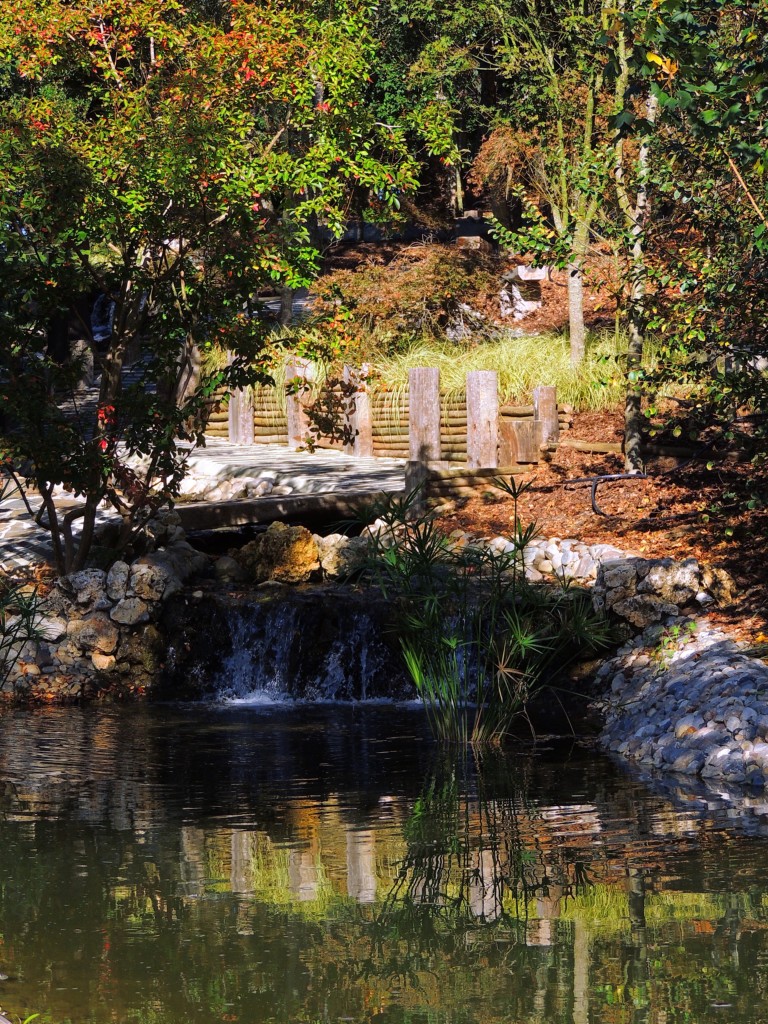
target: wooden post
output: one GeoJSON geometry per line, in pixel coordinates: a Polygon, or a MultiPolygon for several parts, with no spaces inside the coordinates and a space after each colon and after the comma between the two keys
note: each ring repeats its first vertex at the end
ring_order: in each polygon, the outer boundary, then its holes
{"type": "Polygon", "coordinates": [[[492,468],[498,466],[498,425],[499,419],[498,376],[495,371],[470,371],[466,377],[467,423],[467,468],[492,468]]]}
{"type": "Polygon", "coordinates": [[[354,435],[352,443],[345,446],[345,451],[349,454],[359,457],[370,457],[374,456],[373,443],[373,420],[371,403],[367,383],[367,378],[369,371],[369,365],[364,363],[358,372],[348,365],[344,367],[344,381],[349,382],[355,382],[358,388],[354,396],[354,408],[349,418],[349,425],[354,435]]]}
{"type": "Polygon", "coordinates": [[[405,478],[405,495],[411,499],[410,512],[414,515],[419,515],[425,510],[427,501],[430,472],[426,463],[419,460],[411,460],[406,463],[405,478]]]}
{"type": "MultiPolygon", "coordinates": [[[[301,391],[295,394],[286,394],[288,447],[297,449],[303,446],[309,433],[310,422],[305,407],[305,396],[301,391]]],[[[309,382],[314,381],[316,374],[316,366],[309,360],[293,356],[286,361],[286,382],[297,378],[309,382]]]]}
{"type": "Polygon", "coordinates": [[[534,420],[540,421],[540,444],[557,443],[559,439],[559,426],[556,389],[554,386],[539,386],[533,390],[534,420]]]}
{"type": "Polygon", "coordinates": [[[234,390],[231,394],[228,405],[228,438],[230,443],[239,445],[254,444],[254,413],[253,392],[251,388],[234,390]]]}
{"type": "Polygon", "coordinates": [[[439,369],[419,367],[409,370],[409,406],[410,460],[420,462],[439,461],[441,457],[440,418],[439,369]]]}

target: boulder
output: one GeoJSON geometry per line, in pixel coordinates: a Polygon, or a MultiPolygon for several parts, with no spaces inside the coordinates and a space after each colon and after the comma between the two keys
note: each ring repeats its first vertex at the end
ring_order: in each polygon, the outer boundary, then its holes
{"type": "Polygon", "coordinates": [[[636,594],[616,602],[610,606],[610,610],[616,615],[640,629],[644,629],[668,616],[676,616],[678,612],[678,606],[653,595],[649,594],[636,594]]]}
{"type": "Polygon", "coordinates": [[[114,670],[116,663],[116,658],[112,655],[105,655],[95,651],[91,656],[92,663],[95,669],[100,672],[109,672],[114,670]]]}
{"type": "Polygon", "coordinates": [[[112,566],[106,576],[106,592],[109,598],[114,601],[120,601],[125,597],[130,570],[130,566],[125,561],[117,561],[112,566]]]}
{"type": "Polygon", "coordinates": [[[193,576],[208,570],[209,562],[208,557],[194,548],[186,540],[180,540],[169,545],[165,548],[139,558],[134,564],[134,568],[138,566],[146,566],[161,567],[171,575],[178,577],[175,583],[169,577],[162,599],[167,599],[171,592],[175,593],[180,587],[181,583],[185,582],[193,576]]]}
{"type": "Polygon", "coordinates": [[[701,589],[701,570],[698,562],[693,557],[677,563],[670,558],[652,562],[647,572],[637,587],[637,592],[654,595],[669,603],[679,606],[683,606],[689,603],[701,589]]]}
{"type": "Polygon", "coordinates": [[[119,633],[117,628],[107,615],[101,612],[96,612],[86,618],[71,620],[67,626],[67,636],[70,642],[74,647],[83,651],[97,651],[104,654],[111,654],[116,648],[119,637],[119,633]]]}
{"type": "Polygon", "coordinates": [[[593,594],[593,602],[597,610],[606,610],[640,628],[662,620],[665,616],[678,614],[680,610],[694,604],[705,606],[714,602],[727,606],[733,599],[733,582],[724,570],[701,566],[696,559],[690,558],[677,562],[672,559],[647,559],[630,557],[604,561],[599,567],[593,594]]]}
{"type": "Polygon", "coordinates": [[[128,597],[116,604],[110,613],[110,618],[117,623],[130,626],[149,621],[150,616],[149,611],[149,605],[144,601],[137,597],[128,597]]]}
{"type": "Polygon", "coordinates": [[[337,533],[324,537],[317,536],[314,538],[318,548],[321,567],[325,576],[330,579],[342,579],[347,578],[364,567],[369,555],[370,545],[367,537],[348,537],[337,533]]]}
{"type": "Polygon", "coordinates": [[[106,595],[106,573],[99,569],[87,569],[68,575],[62,582],[65,589],[69,591],[77,604],[92,607],[99,603],[103,608],[106,595]]]}
{"type": "Polygon", "coordinates": [[[702,592],[712,598],[719,608],[729,608],[735,601],[735,583],[726,570],[704,564],[702,568],[701,581],[702,592]]]}
{"type": "MultiPolygon", "coordinates": [[[[159,669],[164,647],[162,636],[156,627],[150,624],[123,639],[116,653],[116,661],[126,666],[138,666],[142,672],[152,675],[159,669]]],[[[131,672],[130,667],[125,670],[131,672]]]]}
{"type": "Polygon", "coordinates": [[[168,584],[175,575],[168,565],[158,562],[149,555],[143,560],[131,567],[128,580],[127,595],[138,597],[147,602],[156,602],[162,599],[168,584]]]}
{"type": "Polygon", "coordinates": [[[248,574],[235,559],[227,555],[218,557],[214,564],[214,573],[217,579],[226,582],[240,582],[247,579],[248,574]]]}
{"type": "Polygon", "coordinates": [[[254,582],[263,582],[271,579],[286,583],[298,583],[308,581],[320,568],[318,545],[309,530],[302,526],[289,526],[275,521],[266,531],[240,549],[235,556],[254,582]]]}

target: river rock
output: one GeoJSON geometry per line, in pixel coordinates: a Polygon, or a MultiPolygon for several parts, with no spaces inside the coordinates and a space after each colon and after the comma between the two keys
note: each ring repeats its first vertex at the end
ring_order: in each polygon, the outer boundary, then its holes
{"type": "Polygon", "coordinates": [[[671,628],[651,627],[603,666],[598,674],[608,692],[604,703],[605,723],[600,739],[604,747],[629,759],[669,771],[756,786],[765,784],[765,769],[768,765],[768,719],[763,715],[760,694],[768,685],[768,665],[748,654],[724,634],[700,620],[693,630],[690,621],[677,620],[671,628]]]}
{"type": "Polygon", "coordinates": [[[262,534],[241,548],[235,556],[254,582],[264,582],[271,579],[286,583],[298,583],[308,581],[320,568],[319,552],[317,544],[309,530],[301,526],[288,526],[276,521],[262,534]]]}
{"type": "Polygon", "coordinates": [[[36,625],[41,637],[46,640],[53,642],[62,639],[67,633],[67,619],[63,617],[51,616],[45,616],[37,621],[36,625]]]}

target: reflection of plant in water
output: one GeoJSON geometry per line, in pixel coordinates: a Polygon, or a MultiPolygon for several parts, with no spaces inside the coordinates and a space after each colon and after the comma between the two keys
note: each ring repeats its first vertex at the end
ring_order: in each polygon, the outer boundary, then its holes
{"type": "Polygon", "coordinates": [[[490,931],[508,952],[516,946],[524,946],[530,902],[538,898],[545,901],[554,893],[573,892],[589,884],[585,867],[579,860],[550,865],[533,844],[530,824],[538,815],[528,798],[529,766],[494,755],[478,760],[440,761],[427,780],[404,828],[407,850],[391,888],[378,913],[373,933],[373,952],[367,968],[416,986],[419,973],[429,967],[430,958],[449,946],[454,957],[460,958],[480,941],[487,946],[487,938],[480,935],[490,931]]]}
{"type": "MultiPolygon", "coordinates": [[[[589,592],[575,586],[534,586],[525,577],[525,552],[535,533],[535,526],[523,527],[516,516],[510,551],[499,552],[488,547],[453,546],[430,514],[417,512],[420,495],[417,490],[403,498],[389,497],[375,510],[384,527],[372,537],[372,572],[375,582],[398,601],[398,629],[406,665],[425,706],[434,734],[441,740],[455,744],[498,745],[504,740],[515,717],[525,714],[530,698],[578,657],[611,645],[613,632],[604,619],[593,611],[589,592]]],[[[526,485],[496,481],[517,500],[526,485]]]]}

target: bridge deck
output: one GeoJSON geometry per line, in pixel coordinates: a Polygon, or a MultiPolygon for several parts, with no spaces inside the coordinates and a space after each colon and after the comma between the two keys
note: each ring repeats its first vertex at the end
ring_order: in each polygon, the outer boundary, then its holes
{"type": "MultiPolygon", "coordinates": [[[[217,439],[208,439],[206,448],[195,451],[189,458],[190,470],[197,476],[219,480],[245,477],[268,481],[281,492],[277,495],[243,500],[180,503],[178,507],[185,529],[191,530],[243,525],[250,522],[265,522],[274,519],[317,515],[330,519],[352,515],[361,502],[377,493],[402,491],[405,480],[405,461],[400,459],[356,458],[332,451],[296,452],[279,445],[236,446],[217,439]]],[[[0,501],[0,567],[6,569],[50,561],[51,547],[48,534],[34,523],[19,495],[12,494],[0,501]]],[[[111,515],[109,510],[99,511],[99,522],[107,522],[111,515]]],[[[75,503],[65,497],[60,499],[61,507],[70,507],[75,503]]],[[[39,504],[39,499],[31,502],[35,509],[39,504]]]]}

